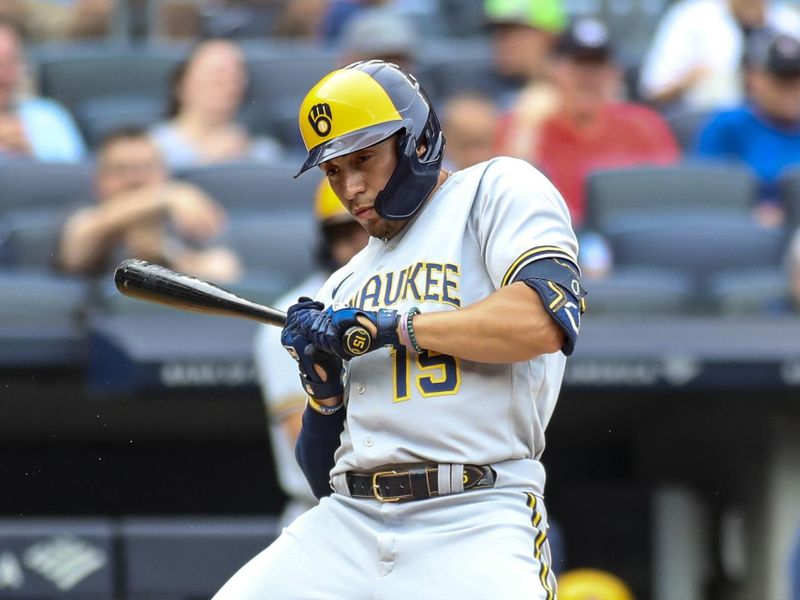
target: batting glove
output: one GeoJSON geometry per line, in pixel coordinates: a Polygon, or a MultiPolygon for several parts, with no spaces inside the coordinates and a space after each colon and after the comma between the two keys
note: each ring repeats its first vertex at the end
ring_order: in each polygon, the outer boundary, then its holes
{"type": "Polygon", "coordinates": [[[337,356],[322,351],[314,346],[307,338],[288,328],[284,328],[281,337],[281,341],[284,347],[298,364],[302,387],[308,395],[315,399],[331,398],[343,395],[342,372],[343,368],[341,359],[337,356]]]}
{"type": "Polygon", "coordinates": [[[399,315],[396,310],[382,309],[375,311],[368,311],[352,308],[335,309],[329,308],[323,311],[308,308],[300,318],[302,323],[297,330],[310,339],[314,345],[325,351],[346,359],[361,355],[385,346],[399,346],[400,342],[396,331],[399,315]]]}

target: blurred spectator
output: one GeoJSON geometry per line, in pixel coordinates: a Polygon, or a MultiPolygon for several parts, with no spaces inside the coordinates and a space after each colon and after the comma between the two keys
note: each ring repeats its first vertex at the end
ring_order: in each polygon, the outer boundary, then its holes
{"type": "Polygon", "coordinates": [[[493,97],[503,109],[510,107],[517,95],[525,86],[541,80],[545,75],[547,62],[556,39],[566,25],[566,16],[561,0],[485,0],[484,9],[490,34],[495,73],[495,79],[487,84],[482,90],[493,97]]]}
{"type": "Polygon", "coordinates": [[[323,21],[328,7],[328,0],[291,0],[283,3],[283,9],[277,19],[276,26],[273,32],[274,36],[313,40],[319,39],[323,21]]]}
{"type": "Polygon", "coordinates": [[[34,97],[24,94],[24,59],[21,39],[15,27],[8,22],[0,21],[0,159],[32,158],[36,160],[74,162],[84,158],[86,149],[77,127],[66,109],[53,100],[34,97]]]}
{"type": "Polygon", "coordinates": [[[174,76],[171,99],[168,113],[169,120],[155,126],[151,133],[171,169],[238,160],[272,160],[280,157],[282,152],[277,142],[269,138],[254,138],[235,120],[243,99],[247,83],[247,75],[242,52],[235,43],[224,40],[209,40],[198,45],[174,76]]]}
{"type": "Polygon", "coordinates": [[[558,578],[558,596],[560,600],[635,600],[632,591],[620,578],[608,572],[592,569],[576,569],[565,573],[558,578]]]}
{"type": "MultiPolygon", "coordinates": [[[[283,489],[290,499],[281,516],[281,526],[285,526],[317,502],[294,457],[294,446],[300,429],[305,400],[294,362],[280,343],[281,329],[270,326],[262,326],[257,333],[255,343],[255,361],[270,424],[270,434],[279,480],[283,489]]],[[[297,287],[275,302],[275,306],[285,310],[301,296],[315,297],[330,273],[344,265],[367,244],[370,235],[350,215],[330,187],[326,178],[320,182],[315,203],[315,216],[319,226],[319,268],[297,287]]]]}
{"type": "Polygon", "coordinates": [[[339,48],[340,62],[343,66],[357,61],[375,59],[394,63],[409,72],[415,72],[417,49],[420,43],[419,35],[414,23],[407,17],[388,8],[372,8],[361,12],[350,20],[345,27],[342,34],[339,48]]]}
{"type": "Polygon", "coordinates": [[[699,135],[697,153],[703,157],[740,161],[752,167],[761,181],[761,200],[756,215],[764,225],[778,225],[782,219],[782,209],[778,201],[777,179],[785,167],[800,163],[800,38],[784,34],[764,34],[753,39],[747,58],[747,75],[751,98],[749,102],[735,109],[724,111],[713,117],[699,135]]]}
{"type": "Polygon", "coordinates": [[[221,282],[231,282],[239,277],[241,268],[237,257],[227,248],[206,244],[224,228],[226,219],[223,209],[197,188],[186,183],[169,180],[167,171],[157,148],[143,129],[124,129],[111,134],[102,144],[98,153],[95,180],[96,206],[79,209],[65,221],[59,248],[58,265],[66,272],[90,275],[102,274],[125,258],[134,257],[158,263],[203,278],[221,282]]]}
{"type": "Polygon", "coordinates": [[[0,16],[10,19],[17,24],[28,41],[37,42],[71,39],[100,38],[105,37],[110,31],[114,4],[113,0],[3,0],[0,4],[0,16]]]}
{"type": "MultiPolygon", "coordinates": [[[[800,311],[800,228],[795,233],[789,246],[788,255],[788,263],[790,278],[791,298],[795,310],[800,311]]],[[[800,600],[800,534],[798,537],[795,561],[795,595],[792,600],[800,600]]]]}
{"type": "Polygon", "coordinates": [[[462,169],[490,159],[496,155],[495,146],[498,128],[499,118],[497,107],[489,98],[477,94],[463,93],[452,97],[444,105],[442,111],[442,125],[447,142],[445,154],[446,168],[452,170],[462,169]]]}
{"type": "MultiPolygon", "coordinates": [[[[585,209],[585,178],[593,170],[642,164],[663,164],[679,160],[679,149],[665,121],[656,113],[646,107],[614,100],[621,88],[621,74],[614,60],[607,29],[601,22],[593,19],[583,19],[575,22],[559,39],[552,62],[551,79],[557,91],[559,100],[557,112],[542,123],[530,155],[522,156],[540,167],[552,180],[565,198],[576,226],[582,226],[585,209]]],[[[504,153],[511,123],[505,121],[499,149],[504,153]]]]}
{"type": "Polygon", "coordinates": [[[332,43],[340,42],[345,39],[344,31],[351,20],[355,17],[363,10],[383,6],[387,4],[387,0],[329,0],[324,10],[323,17],[320,24],[320,31],[322,39],[327,42],[332,43]]]}
{"type": "Polygon", "coordinates": [[[800,15],[794,7],[773,0],[681,0],[669,9],[661,21],[640,72],[640,91],[643,98],[663,105],[676,104],[690,110],[704,110],[734,106],[742,100],[741,62],[748,38],[755,32],[765,28],[771,28],[795,34],[800,34],[800,15]]]}

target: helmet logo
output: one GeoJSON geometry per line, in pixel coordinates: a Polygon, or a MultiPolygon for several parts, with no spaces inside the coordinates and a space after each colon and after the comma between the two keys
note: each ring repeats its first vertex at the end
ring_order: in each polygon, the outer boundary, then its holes
{"type": "Polygon", "coordinates": [[[311,107],[308,116],[309,122],[318,136],[325,137],[330,134],[332,127],[331,123],[332,119],[331,106],[327,103],[320,103],[311,107]]]}

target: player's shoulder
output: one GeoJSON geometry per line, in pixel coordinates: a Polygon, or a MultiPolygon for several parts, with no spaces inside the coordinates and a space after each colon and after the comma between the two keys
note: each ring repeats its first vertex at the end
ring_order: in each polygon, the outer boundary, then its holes
{"type": "Polygon", "coordinates": [[[480,167],[484,169],[481,181],[481,189],[485,192],[496,192],[500,194],[517,190],[522,191],[527,195],[532,192],[543,192],[548,190],[552,185],[545,175],[529,162],[522,159],[506,156],[499,156],[471,168],[480,167]]]}

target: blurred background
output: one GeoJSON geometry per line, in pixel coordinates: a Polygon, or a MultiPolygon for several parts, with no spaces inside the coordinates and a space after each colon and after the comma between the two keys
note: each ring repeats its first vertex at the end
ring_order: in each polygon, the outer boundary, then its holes
{"type": "Polygon", "coordinates": [[[113,269],[123,258],[139,257],[208,279],[256,301],[282,304],[288,291],[319,280],[364,242],[325,199],[318,173],[292,179],[304,155],[295,114],[304,93],[326,72],[358,59],[394,60],[415,75],[433,100],[447,136],[446,166],[457,170],[502,154],[525,158],[549,176],[565,196],[579,237],[588,308],[578,349],[570,360],[544,455],[554,561],[564,600],[800,600],[800,3],[758,0],[0,0],[0,599],[208,599],[235,570],[274,539],[281,525],[310,502],[290,463],[297,416],[296,373],[263,347],[265,330],[250,322],[181,313],[121,297],[112,284],[113,269]]]}

